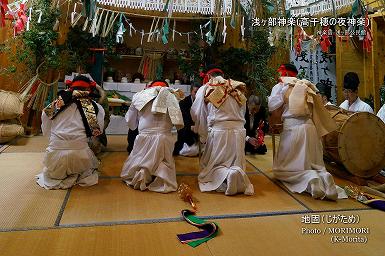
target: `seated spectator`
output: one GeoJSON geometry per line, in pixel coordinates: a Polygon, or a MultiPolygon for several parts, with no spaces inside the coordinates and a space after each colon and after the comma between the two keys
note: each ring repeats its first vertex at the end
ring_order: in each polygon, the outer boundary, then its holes
{"type": "Polygon", "coordinates": [[[190,95],[179,102],[180,108],[182,112],[184,124],[184,128],[180,129],[178,132],[178,137],[174,150],[174,155],[194,156],[198,155],[199,151],[198,142],[198,135],[191,130],[191,128],[194,124],[190,113],[191,107],[195,99],[196,93],[201,85],[198,83],[193,83],[190,90],[190,95]]]}
{"type": "Polygon", "coordinates": [[[358,87],[360,82],[357,74],[353,72],[348,72],[344,77],[343,92],[346,100],[340,105],[340,108],[350,111],[355,112],[365,112],[374,113],[373,109],[366,103],[359,98],[358,95],[358,87]]]}
{"type": "Polygon", "coordinates": [[[325,84],[321,83],[317,83],[316,86],[319,91],[320,95],[321,95],[324,106],[333,105],[335,105],[330,102],[331,96],[331,87],[325,84]]]}
{"type": "Polygon", "coordinates": [[[245,122],[246,135],[245,152],[248,152],[252,154],[265,154],[267,151],[266,145],[264,143],[264,134],[269,131],[269,126],[266,120],[266,111],[265,107],[261,105],[261,101],[259,97],[255,95],[251,95],[247,101],[245,117],[246,123],[245,122]]]}

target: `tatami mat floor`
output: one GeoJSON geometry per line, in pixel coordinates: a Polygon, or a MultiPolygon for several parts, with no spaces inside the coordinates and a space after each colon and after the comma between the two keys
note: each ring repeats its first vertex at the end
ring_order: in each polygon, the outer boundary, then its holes
{"type": "MultiPolygon", "coordinates": [[[[335,202],[315,200],[307,195],[292,194],[272,177],[272,145],[270,136],[265,139],[269,149],[266,155],[247,155],[247,172],[255,189],[255,195],[251,196],[240,195],[229,197],[219,193],[201,193],[198,188],[197,177],[199,170],[199,158],[176,157],[177,180],[188,184],[192,187],[199,206],[199,216],[215,220],[221,228],[219,236],[196,248],[180,244],[176,238],[176,234],[195,230],[191,226],[181,221],[179,211],[189,206],[180,200],[176,193],[164,194],[136,191],[126,186],[119,178],[121,168],[128,155],[126,151],[126,136],[109,136],[109,147],[99,157],[101,161],[99,185],[87,188],[77,186],[67,191],[46,191],[35,184],[34,176],[41,171],[44,154],[48,139],[40,135],[32,138],[19,138],[1,149],[0,157],[0,255],[156,255],[339,255],[383,255],[383,242],[385,238],[385,222],[384,213],[367,207],[350,199],[335,202]],[[328,228],[345,227],[363,227],[371,229],[367,243],[331,243],[331,234],[308,235],[302,234],[302,229],[311,227],[324,231],[328,228]],[[323,216],[345,216],[354,215],[360,217],[360,223],[348,225],[340,224],[306,224],[301,222],[304,216],[323,216]]],[[[342,185],[349,184],[344,180],[336,177],[336,183],[342,185]]]]}
{"type": "Polygon", "coordinates": [[[54,225],[60,211],[64,199],[67,192],[58,190],[56,191],[47,191],[36,185],[34,176],[40,172],[42,168],[43,153],[0,153],[0,230],[6,228],[6,229],[30,227],[50,227],[54,225]]]}

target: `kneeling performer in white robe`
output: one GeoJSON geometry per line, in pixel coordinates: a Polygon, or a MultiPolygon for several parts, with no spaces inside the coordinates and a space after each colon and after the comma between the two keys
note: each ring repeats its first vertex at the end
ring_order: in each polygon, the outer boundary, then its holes
{"type": "Polygon", "coordinates": [[[44,136],[49,136],[49,142],[44,160],[44,171],[36,176],[38,185],[47,189],[66,189],[71,187],[76,184],[83,186],[90,186],[98,183],[98,177],[97,168],[100,163],[88,145],[89,141],[92,137],[99,136],[104,123],[104,110],[99,104],[91,100],[91,96],[90,89],[96,85],[86,77],[82,76],[78,76],[72,80],[70,89],[59,92],[59,98],[44,109],[42,116],[42,131],[44,136]]]}
{"type": "Polygon", "coordinates": [[[245,84],[234,80],[227,80],[222,77],[223,73],[220,69],[212,69],[207,72],[205,84],[198,91],[196,97],[191,109],[191,114],[192,118],[195,123],[194,129],[199,135],[202,143],[206,143],[204,151],[200,160],[200,173],[198,177],[199,187],[202,192],[209,191],[214,191],[223,192],[227,195],[233,195],[239,193],[250,195],[254,194],[254,188],[245,172],[246,167],[245,150],[244,152],[246,132],[244,127],[245,121],[245,109],[246,99],[242,92],[245,90],[245,84]]]}
{"type": "Polygon", "coordinates": [[[183,128],[183,119],[178,102],[183,96],[182,92],[168,87],[167,82],[159,80],[151,83],[150,87],[134,95],[131,105],[126,115],[126,120],[130,129],[134,130],[138,127],[139,133],[135,140],[133,148],[123,167],[121,174],[122,179],[127,185],[131,185],[134,189],[147,190],[164,193],[172,192],[177,190],[175,163],[173,157],[173,151],[176,140],[176,134],[172,134],[172,130],[174,126],[178,129],[183,128]]]}
{"type": "MultiPolygon", "coordinates": [[[[273,169],[274,177],[279,180],[292,192],[301,193],[307,191],[314,198],[335,200],[339,198],[346,198],[346,195],[342,189],[335,185],[333,177],[325,168],[322,149],[321,137],[336,129],[336,125],[324,107],[320,95],[316,95],[317,88],[307,80],[298,80],[294,77],[281,77],[281,82],[274,86],[268,102],[270,112],[272,112],[270,123],[272,125],[279,123],[283,120],[283,130],[280,136],[279,148],[273,162],[273,169]]],[[[292,65],[282,65],[279,71],[282,75],[286,69],[291,69],[292,65]]]]}

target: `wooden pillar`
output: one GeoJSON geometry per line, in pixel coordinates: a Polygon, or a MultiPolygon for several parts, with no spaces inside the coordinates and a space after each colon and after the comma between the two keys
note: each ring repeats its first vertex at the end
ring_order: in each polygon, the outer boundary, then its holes
{"type": "Polygon", "coordinates": [[[370,20],[371,24],[371,29],[373,37],[372,48],[371,54],[372,54],[371,68],[372,76],[372,88],[374,100],[374,111],[376,112],[379,110],[380,106],[380,101],[379,86],[381,83],[381,81],[379,81],[379,59],[378,61],[379,56],[378,51],[379,53],[378,37],[377,22],[375,18],[371,18],[370,20]]]}
{"type": "MultiPolygon", "coordinates": [[[[347,42],[343,41],[346,39],[344,38],[342,38],[341,42],[337,37],[336,44],[336,81],[337,101],[337,105],[339,105],[344,100],[343,95],[342,89],[343,75],[343,71],[342,67],[343,63],[343,57],[342,59],[343,53],[343,44],[347,42]]],[[[348,39],[347,39],[345,40],[350,40],[348,39]]]]}

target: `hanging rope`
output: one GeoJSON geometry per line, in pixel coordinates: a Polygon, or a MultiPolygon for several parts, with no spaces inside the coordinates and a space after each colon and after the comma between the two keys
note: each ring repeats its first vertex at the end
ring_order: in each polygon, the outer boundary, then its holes
{"type": "Polygon", "coordinates": [[[47,99],[48,94],[50,89],[53,97],[57,94],[58,87],[58,83],[60,76],[60,72],[57,77],[53,82],[49,83],[43,81],[39,76],[39,70],[44,62],[37,67],[36,71],[36,75],[29,80],[19,91],[21,95],[22,100],[27,103],[26,108],[40,111],[44,108],[44,104],[47,99]]]}

